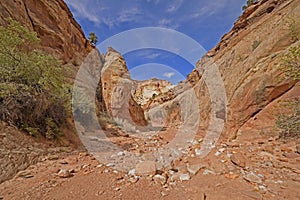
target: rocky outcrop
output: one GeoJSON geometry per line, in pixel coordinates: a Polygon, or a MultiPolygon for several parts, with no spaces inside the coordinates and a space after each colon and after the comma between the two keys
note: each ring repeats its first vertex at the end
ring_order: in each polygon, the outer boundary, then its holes
{"type": "MultiPolygon", "coordinates": [[[[198,98],[198,106],[201,110],[200,119],[201,123],[200,130],[205,131],[204,127],[207,127],[211,118],[212,101],[210,92],[207,87],[208,82],[213,83],[202,76],[214,66],[217,66],[222,78],[227,97],[226,116],[224,110],[214,114],[226,120],[223,135],[227,138],[237,137],[237,135],[254,134],[258,135],[263,132],[265,135],[276,134],[274,120],[276,114],[275,103],[288,92],[296,96],[300,96],[300,92],[299,87],[295,86],[296,82],[292,80],[280,80],[279,77],[282,72],[279,69],[279,64],[282,56],[286,53],[288,48],[294,45],[300,45],[292,40],[288,19],[293,18],[297,22],[295,31],[300,34],[300,6],[299,1],[291,0],[263,0],[249,7],[243,14],[235,24],[232,30],[223,37],[218,45],[210,51],[198,62],[195,70],[188,76],[190,81],[186,81],[184,85],[191,84],[198,98]],[[273,117],[261,115],[267,115],[266,109],[273,112],[273,117]],[[253,118],[255,121],[259,126],[253,126],[253,118]]],[[[165,108],[169,108],[169,102],[161,105],[165,108]]]]}
{"type": "Polygon", "coordinates": [[[0,25],[4,25],[6,23],[5,19],[9,17],[14,19],[31,30],[37,32],[38,36],[41,40],[40,48],[51,54],[55,55],[66,63],[71,63],[74,65],[80,65],[85,56],[91,51],[92,47],[87,40],[79,24],[74,19],[72,14],[63,0],[52,1],[42,0],[16,0],[12,1],[5,1],[0,4],[0,25]]]}
{"type": "MultiPolygon", "coordinates": [[[[152,106],[157,102],[160,101],[157,99],[163,98],[162,96],[167,93],[169,94],[166,96],[172,96],[171,93],[172,88],[176,87],[171,83],[165,80],[160,80],[155,78],[150,80],[142,81],[136,81],[137,86],[133,93],[133,97],[138,104],[145,110],[152,106]]],[[[168,99],[164,99],[165,102],[168,99]]]]}
{"type": "Polygon", "coordinates": [[[102,94],[105,104],[107,112],[116,120],[118,124],[122,126],[126,129],[135,131],[133,127],[136,126],[143,126],[147,125],[147,121],[145,120],[144,113],[141,107],[135,100],[132,95],[132,90],[136,87],[136,83],[131,79],[126,63],[122,55],[118,52],[112,48],[109,48],[104,58],[104,66],[101,72],[101,80],[102,94]]]}

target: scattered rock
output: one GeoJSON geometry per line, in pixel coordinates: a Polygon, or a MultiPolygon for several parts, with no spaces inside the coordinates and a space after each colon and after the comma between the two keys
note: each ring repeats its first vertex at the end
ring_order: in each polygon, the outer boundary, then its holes
{"type": "Polygon", "coordinates": [[[122,151],[120,152],[118,152],[117,155],[120,156],[124,156],[126,154],[122,151]]]}
{"type": "Polygon", "coordinates": [[[115,163],[109,163],[105,165],[108,167],[114,167],[115,165],[115,163]]]}
{"type": "Polygon", "coordinates": [[[59,158],[59,156],[57,155],[50,155],[46,158],[49,160],[58,160],[59,158]]]}
{"type": "Polygon", "coordinates": [[[57,173],[57,177],[58,176],[61,178],[69,178],[73,176],[73,174],[69,172],[70,171],[63,169],[59,169],[61,170],[57,173]]]}
{"type": "Polygon", "coordinates": [[[238,152],[238,153],[233,154],[230,158],[233,164],[234,164],[240,167],[245,168],[246,164],[246,159],[242,153],[238,152]]]}
{"type": "Polygon", "coordinates": [[[195,149],[195,153],[198,157],[199,156],[202,154],[202,151],[199,149],[195,149]]]}
{"type": "Polygon", "coordinates": [[[262,178],[253,172],[248,172],[250,173],[246,173],[243,177],[246,181],[253,183],[256,183],[261,184],[262,182],[262,178]]]}
{"type": "Polygon", "coordinates": [[[69,163],[65,160],[63,160],[58,163],[62,164],[67,164],[69,163]]]}
{"type": "Polygon", "coordinates": [[[128,182],[135,183],[140,179],[137,177],[131,177],[128,179],[130,181],[128,182]]]}
{"type": "Polygon", "coordinates": [[[136,170],[135,169],[131,169],[128,173],[129,176],[135,176],[136,172],[136,170]]]}
{"type": "Polygon", "coordinates": [[[181,182],[182,181],[186,181],[190,180],[190,175],[188,174],[181,174],[179,178],[181,182]]]}
{"type": "Polygon", "coordinates": [[[166,183],[167,179],[166,177],[162,175],[157,174],[153,177],[153,181],[156,183],[163,185],[166,183]]]}
{"type": "Polygon", "coordinates": [[[80,157],[88,156],[89,155],[88,152],[80,152],[79,154],[79,158],[80,157]]]}
{"type": "Polygon", "coordinates": [[[20,177],[26,178],[30,178],[33,177],[32,172],[29,170],[24,170],[19,172],[18,172],[17,176],[20,177]]]}
{"type": "Polygon", "coordinates": [[[200,164],[196,164],[194,165],[187,165],[187,169],[190,174],[192,175],[196,175],[200,170],[201,169],[205,167],[205,166],[200,164]]]}
{"type": "Polygon", "coordinates": [[[168,193],[164,191],[161,191],[161,194],[163,197],[168,195],[168,193]]]}
{"type": "Polygon", "coordinates": [[[136,167],[136,174],[141,175],[146,175],[144,174],[151,175],[155,175],[156,173],[156,163],[153,161],[144,161],[142,162],[137,164],[136,167]]]}

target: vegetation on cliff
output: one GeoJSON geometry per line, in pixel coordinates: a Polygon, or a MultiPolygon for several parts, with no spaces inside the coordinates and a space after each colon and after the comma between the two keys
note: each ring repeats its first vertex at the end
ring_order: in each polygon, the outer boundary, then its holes
{"type": "Polygon", "coordinates": [[[0,27],[0,119],[8,123],[24,130],[33,135],[40,133],[47,138],[54,138],[58,136],[59,132],[59,126],[65,121],[67,112],[66,105],[67,99],[65,94],[67,94],[63,73],[59,61],[52,56],[46,54],[35,48],[40,41],[36,33],[27,29],[12,19],[7,19],[8,25],[0,27]]]}
{"type": "MultiPolygon", "coordinates": [[[[300,99],[299,98],[295,99],[283,102],[283,106],[289,111],[289,114],[280,114],[276,122],[277,126],[281,131],[280,132],[280,136],[283,138],[296,137],[300,137],[300,99]]],[[[282,57],[282,61],[280,69],[283,71],[284,77],[284,78],[288,79],[292,79],[298,82],[300,81],[300,45],[298,45],[290,48],[288,53],[282,57]]]]}

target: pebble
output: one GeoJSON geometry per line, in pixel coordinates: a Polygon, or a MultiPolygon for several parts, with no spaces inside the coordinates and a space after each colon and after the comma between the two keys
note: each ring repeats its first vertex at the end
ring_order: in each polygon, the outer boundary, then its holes
{"type": "Polygon", "coordinates": [[[122,152],[118,152],[117,155],[120,156],[124,156],[125,154],[125,153],[121,151],[122,152]]]}
{"type": "Polygon", "coordinates": [[[18,172],[17,176],[20,177],[26,178],[30,178],[33,177],[32,172],[29,170],[24,170],[19,172],[18,172]]]}
{"type": "Polygon", "coordinates": [[[156,183],[163,185],[166,183],[167,179],[166,177],[162,175],[157,174],[153,177],[153,181],[156,183]]]}
{"type": "Polygon", "coordinates": [[[188,174],[182,174],[179,176],[179,180],[182,181],[186,181],[190,180],[190,175],[188,174]]]}
{"type": "Polygon", "coordinates": [[[257,175],[253,172],[248,172],[250,173],[246,173],[243,177],[246,181],[253,183],[256,183],[261,184],[262,182],[262,178],[257,175]]]}
{"type": "Polygon", "coordinates": [[[128,182],[135,183],[140,179],[137,177],[131,177],[128,179],[130,181],[128,182]]]}
{"type": "Polygon", "coordinates": [[[234,164],[240,167],[245,168],[246,164],[246,159],[242,153],[238,152],[238,153],[233,154],[230,158],[233,164],[234,164]]]}
{"type": "Polygon", "coordinates": [[[136,174],[136,170],[135,169],[131,169],[128,173],[129,176],[134,176],[136,174]]]}
{"type": "Polygon", "coordinates": [[[68,178],[73,176],[73,174],[69,172],[70,171],[63,169],[59,169],[61,170],[57,173],[57,177],[58,176],[62,178],[68,178]]]}
{"type": "Polygon", "coordinates": [[[168,193],[164,191],[162,191],[161,194],[163,197],[168,195],[168,193]]]}
{"type": "Polygon", "coordinates": [[[57,155],[50,155],[46,158],[49,160],[58,160],[59,158],[59,156],[57,155]]]}

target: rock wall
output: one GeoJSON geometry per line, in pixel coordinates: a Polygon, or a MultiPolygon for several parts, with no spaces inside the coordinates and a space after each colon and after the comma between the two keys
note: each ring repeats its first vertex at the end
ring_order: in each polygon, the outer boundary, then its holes
{"type": "Polygon", "coordinates": [[[56,56],[65,63],[71,62],[74,65],[80,65],[84,57],[91,51],[92,47],[87,41],[79,24],[74,19],[72,14],[63,0],[50,1],[46,0],[10,0],[1,2],[0,7],[0,25],[4,25],[6,23],[5,19],[10,17],[21,23],[23,25],[36,32],[41,40],[40,48],[56,56]]]}
{"type": "MultiPolygon", "coordinates": [[[[292,38],[289,26],[289,19],[293,18],[296,22],[295,31],[300,35],[300,5],[299,0],[262,0],[246,9],[242,16],[239,18],[230,32],[223,36],[219,44],[205,55],[197,64],[196,69],[188,76],[188,80],[183,85],[177,86],[181,88],[188,88],[188,85],[193,88],[198,99],[198,106],[201,111],[200,118],[201,123],[199,131],[204,133],[212,116],[211,110],[212,106],[211,98],[205,80],[202,76],[214,65],[218,67],[226,91],[227,101],[226,110],[227,116],[223,116],[225,120],[225,126],[222,136],[228,138],[234,138],[240,135],[247,135],[251,134],[252,137],[263,135],[273,135],[276,133],[274,120],[278,111],[278,100],[293,96],[300,96],[300,90],[295,81],[291,80],[280,80],[279,76],[283,73],[279,69],[279,65],[282,56],[287,52],[289,47],[300,44],[292,38]],[[284,95],[290,93],[294,95],[284,95]]],[[[163,103],[161,106],[167,109],[172,102],[180,100],[178,96],[170,102],[163,103]]],[[[224,115],[220,111],[218,115],[224,115]]]]}
{"type": "Polygon", "coordinates": [[[104,58],[104,66],[101,72],[101,81],[102,93],[106,108],[107,112],[115,119],[120,126],[131,126],[129,127],[138,126],[143,126],[147,125],[147,121],[145,120],[144,113],[141,107],[135,100],[132,95],[132,90],[136,87],[136,83],[131,79],[126,63],[122,55],[118,52],[112,48],[109,48],[104,58]]]}

